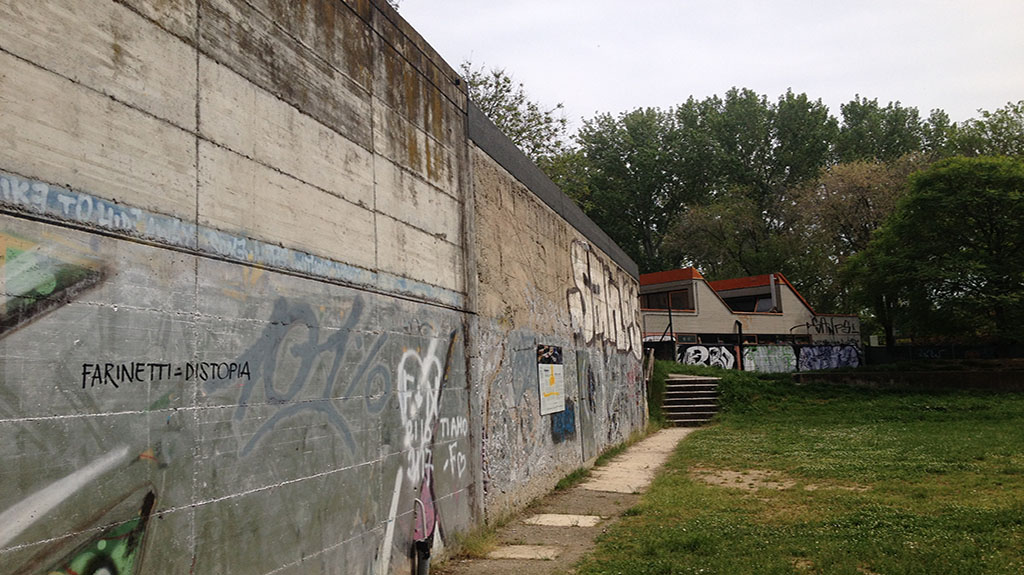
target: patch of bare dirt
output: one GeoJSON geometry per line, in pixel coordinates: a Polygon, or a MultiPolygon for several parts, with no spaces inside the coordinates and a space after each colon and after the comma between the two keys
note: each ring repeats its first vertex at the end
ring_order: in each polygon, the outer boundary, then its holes
{"type": "MultiPolygon", "coordinates": [[[[690,475],[694,478],[707,484],[715,486],[740,489],[748,491],[767,490],[782,490],[794,488],[798,485],[797,481],[783,476],[775,472],[755,469],[739,471],[698,467],[690,468],[690,475]]],[[[853,491],[866,491],[870,488],[863,486],[851,486],[806,484],[801,487],[806,491],[815,491],[821,489],[833,489],[853,491]]]]}
{"type": "Polygon", "coordinates": [[[699,468],[690,468],[691,475],[698,480],[711,485],[730,488],[735,488],[750,491],[756,491],[762,489],[780,490],[794,487],[797,483],[790,479],[779,477],[770,471],[754,470],[735,471],[721,469],[699,468]]]}

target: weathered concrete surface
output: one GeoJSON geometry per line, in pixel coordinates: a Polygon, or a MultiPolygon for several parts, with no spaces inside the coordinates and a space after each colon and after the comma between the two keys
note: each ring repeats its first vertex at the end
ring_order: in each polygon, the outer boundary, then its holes
{"type": "MultiPolygon", "coordinates": [[[[566,490],[551,493],[532,506],[530,515],[514,518],[498,530],[497,536],[503,558],[493,554],[486,558],[452,560],[431,569],[440,575],[548,575],[571,572],[574,565],[595,546],[594,540],[611,525],[622,513],[640,502],[642,492],[648,485],[637,485],[638,491],[595,491],[580,484],[566,490]],[[524,553],[522,557],[511,557],[512,552],[534,546],[557,551],[557,556],[545,560],[524,553]],[[577,520],[581,515],[589,520],[577,520]]],[[[655,471],[663,464],[664,458],[656,462],[651,453],[670,454],[689,431],[673,428],[662,430],[633,446],[604,466],[591,470],[595,475],[612,466],[655,471]]]]}
{"type": "Polygon", "coordinates": [[[595,469],[590,477],[580,485],[582,489],[623,493],[638,493],[646,490],[658,470],[670,456],[679,442],[694,430],[691,428],[666,428],[631,447],[628,451],[613,459],[605,466],[595,469]]]}
{"type": "Polygon", "coordinates": [[[594,515],[562,514],[555,514],[548,513],[544,514],[538,514],[530,516],[523,520],[523,524],[534,525],[542,525],[560,527],[592,527],[598,524],[604,518],[594,515]]]}
{"type": "Polygon", "coordinates": [[[414,540],[429,539],[441,554],[456,534],[519,506],[646,423],[633,267],[589,242],[594,230],[572,221],[537,194],[468,140],[466,91],[453,70],[383,0],[101,0],[81,6],[47,0],[0,6],[0,244],[0,438],[0,572],[265,573],[409,573],[414,540]],[[561,406],[540,386],[541,360],[564,368],[561,406]]]}
{"type": "Polygon", "coordinates": [[[490,516],[499,517],[548,491],[558,478],[594,459],[606,447],[622,442],[646,424],[646,402],[640,359],[639,319],[636,280],[594,247],[503,167],[475,146],[471,146],[476,212],[475,262],[477,267],[479,324],[476,349],[470,351],[472,378],[482,384],[476,388],[483,411],[485,504],[490,516]],[[560,347],[565,371],[566,412],[571,414],[562,425],[552,416],[538,416],[537,349],[541,345],[560,347]]]}
{"type": "Polygon", "coordinates": [[[487,559],[539,560],[552,560],[557,558],[561,553],[562,549],[556,546],[534,545],[503,545],[488,554],[487,559]]]}

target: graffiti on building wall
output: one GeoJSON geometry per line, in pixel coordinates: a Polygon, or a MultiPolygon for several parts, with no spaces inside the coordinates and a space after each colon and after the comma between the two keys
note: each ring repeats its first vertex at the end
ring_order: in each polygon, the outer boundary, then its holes
{"type": "Polygon", "coordinates": [[[577,369],[577,381],[579,389],[579,419],[580,435],[584,461],[588,460],[596,454],[596,447],[595,424],[598,415],[599,393],[597,377],[591,364],[589,355],[584,351],[580,351],[576,353],[577,369]]]}
{"type": "MultiPolygon", "coordinates": [[[[454,413],[441,413],[441,394],[450,375],[455,348],[460,340],[458,330],[440,338],[428,323],[419,324],[420,333],[402,341],[407,347],[395,351],[396,331],[365,330],[361,324],[371,319],[362,294],[346,300],[341,328],[323,326],[324,308],[298,298],[277,297],[264,327],[238,357],[227,361],[179,360],[145,355],[146,344],[126,346],[141,356],[83,357],[68,340],[70,354],[53,368],[65,375],[66,390],[86,390],[77,397],[113,397],[109,394],[151,393],[161,386],[191,382],[204,396],[230,398],[231,420],[256,420],[256,433],[240,434],[236,457],[249,457],[278,429],[295,423],[294,418],[315,418],[336,434],[337,443],[355,453],[362,450],[353,435],[359,430],[338,411],[335,400],[341,398],[358,400],[368,414],[381,414],[390,406],[398,406],[394,418],[401,421],[401,431],[395,435],[403,451],[395,492],[403,494],[389,524],[392,528],[399,510],[418,513],[415,529],[395,543],[395,553],[404,552],[408,539],[432,539],[441,524],[433,468],[456,483],[470,473],[468,456],[469,414],[463,408],[454,413]],[[421,505],[414,510],[408,487],[412,486],[421,505]],[[252,409],[260,410],[259,416],[249,417],[252,409]]],[[[128,442],[53,483],[26,494],[12,483],[2,488],[6,498],[16,493],[22,501],[0,511],[0,546],[18,542],[34,524],[56,509],[95,497],[105,508],[82,511],[91,521],[75,525],[76,534],[95,533],[83,541],[78,534],[61,545],[48,545],[14,572],[139,574],[147,526],[156,501],[156,489],[147,491],[133,518],[123,504],[108,509],[110,499],[126,501],[134,494],[97,491],[126,483],[140,472],[139,461],[175,475],[179,459],[172,457],[172,435],[182,430],[177,417],[159,418],[159,432],[126,438],[128,442]]],[[[90,257],[80,257],[58,242],[52,250],[7,233],[0,235],[0,279],[4,287],[4,318],[13,307],[22,319],[28,307],[9,298],[54,299],[54,306],[30,308],[33,322],[118,274],[103,274],[107,268],[90,257]]],[[[145,333],[163,339],[166,318],[151,319],[127,305],[128,317],[147,322],[145,333]]],[[[7,408],[12,396],[0,400],[0,416],[16,421],[20,413],[7,408]]],[[[172,390],[154,399],[149,410],[167,409],[172,390]]],[[[101,403],[82,399],[81,409],[94,409],[101,403]]],[[[3,391],[13,394],[20,388],[13,384],[3,391]]],[[[103,337],[120,337],[104,328],[103,337]]],[[[116,313],[117,303],[102,304],[116,313]]],[[[99,438],[108,430],[98,429],[93,434],[99,438]]],[[[25,430],[25,438],[33,440],[32,430],[25,430]]],[[[123,293],[117,285],[109,293],[123,293]]],[[[18,320],[26,330],[29,322],[18,320]]]]}
{"type": "Polygon", "coordinates": [[[791,329],[805,329],[806,333],[818,338],[855,343],[860,341],[859,320],[850,317],[836,316],[814,316],[810,322],[796,325],[791,329]]]}
{"type": "Polygon", "coordinates": [[[851,345],[838,345],[832,346],[825,345],[821,346],[799,346],[799,359],[798,367],[799,371],[806,371],[860,366],[860,352],[857,346],[851,345]]]}
{"type": "Polygon", "coordinates": [[[735,348],[730,346],[718,345],[712,345],[708,346],[700,345],[690,345],[688,346],[679,346],[677,353],[677,361],[684,364],[691,365],[699,365],[729,369],[736,367],[735,348]]]}
{"type": "Polygon", "coordinates": [[[858,346],[850,344],[836,345],[769,345],[743,346],[742,353],[743,362],[741,367],[735,360],[735,347],[725,346],[681,345],[677,347],[677,362],[690,365],[700,365],[730,369],[739,369],[770,373],[779,373],[848,367],[857,367],[862,363],[858,346]]]}
{"type": "Polygon", "coordinates": [[[743,370],[748,371],[754,371],[770,373],[789,373],[797,370],[797,358],[793,347],[785,345],[761,345],[759,346],[744,346],[743,351],[743,370]]]}
{"type": "Polygon", "coordinates": [[[587,344],[600,343],[622,352],[629,352],[639,359],[642,355],[638,289],[636,281],[627,274],[610,264],[589,245],[580,241],[573,241],[570,248],[574,285],[566,291],[572,331],[587,344]]]}
{"type": "Polygon", "coordinates": [[[49,574],[114,575],[132,575],[139,572],[138,566],[143,542],[147,526],[155,505],[155,494],[150,490],[145,496],[139,509],[138,516],[126,522],[118,524],[103,531],[53,565],[45,572],[49,574]]]}
{"type": "Polygon", "coordinates": [[[15,208],[65,220],[71,220],[94,227],[135,235],[140,235],[181,246],[194,246],[197,226],[173,217],[147,212],[139,208],[113,202],[82,192],[66,189],[39,181],[23,179],[6,173],[0,173],[0,201],[15,208]]]}
{"type": "Polygon", "coordinates": [[[99,284],[106,273],[105,267],[95,259],[78,251],[74,246],[35,242],[12,234],[0,233],[0,336],[18,327],[33,321],[44,314],[69,302],[85,291],[99,284]]]}
{"type": "Polygon", "coordinates": [[[555,443],[561,443],[576,437],[575,404],[572,400],[568,399],[565,402],[565,409],[551,415],[551,428],[552,438],[555,443]]]}
{"type": "Polygon", "coordinates": [[[331,401],[336,395],[335,386],[342,380],[339,376],[345,359],[351,353],[359,358],[356,371],[343,393],[343,397],[362,397],[367,411],[372,414],[381,413],[389,398],[383,391],[391,388],[391,371],[377,356],[389,337],[386,332],[378,335],[356,335],[355,328],[362,318],[364,307],[363,298],[356,296],[340,330],[321,330],[318,316],[309,303],[278,298],[263,333],[234,363],[249,366],[251,378],[234,381],[217,380],[207,381],[204,388],[209,395],[240,386],[234,418],[237,422],[245,419],[250,403],[256,401],[274,406],[276,411],[239,450],[241,456],[249,455],[260,440],[284,420],[301,413],[318,413],[325,417],[351,451],[357,447],[349,425],[331,401]],[[321,362],[330,366],[324,379],[321,362]],[[352,338],[364,340],[356,344],[352,338]]]}

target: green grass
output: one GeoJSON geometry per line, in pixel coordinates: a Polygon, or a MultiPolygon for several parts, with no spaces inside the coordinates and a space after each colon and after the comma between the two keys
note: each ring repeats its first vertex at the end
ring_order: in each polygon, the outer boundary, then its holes
{"type": "Polygon", "coordinates": [[[580,565],[583,574],[772,574],[776,573],[883,574],[1024,574],[1024,394],[987,394],[972,392],[918,393],[793,384],[788,377],[702,370],[724,377],[720,384],[723,407],[717,425],[694,432],[679,449],[640,503],[600,539],[598,550],[580,565]],[[691,469],[762,472],[791,486],[783,489],[743,489],[708,484],[697,479],[691,469]]]}

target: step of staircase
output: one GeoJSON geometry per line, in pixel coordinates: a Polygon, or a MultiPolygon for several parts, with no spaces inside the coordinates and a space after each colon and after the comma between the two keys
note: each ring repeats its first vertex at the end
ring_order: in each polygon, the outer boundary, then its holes
{"type": "Polygon", "coordinates": [[[670,374],[666,380],[666,389],[662,404],[662,410],[668,423],[673,426],[680,427],[695,427],[704,425],[711,421],[718,410],[717,383],[719,378],[676,374],[670,374]]]}

